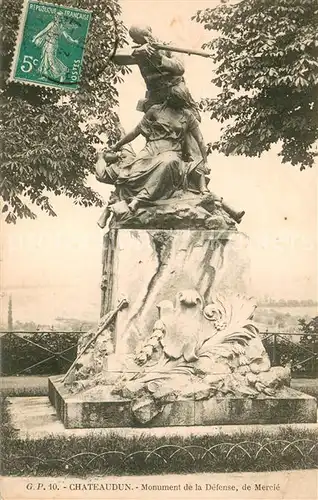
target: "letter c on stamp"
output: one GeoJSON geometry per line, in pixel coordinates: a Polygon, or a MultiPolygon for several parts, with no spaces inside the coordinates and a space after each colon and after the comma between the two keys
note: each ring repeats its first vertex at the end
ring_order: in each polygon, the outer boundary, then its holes
{"type": "Polygon", "coordinates": [[[91,18],[91,12],[85,10],[46,3],[34,0],[25,0],[20,22],[19,30],[11,72],[10,79],[21,83],[54,87],[62,89],[76,90],[79,85],[81,71],[86,38],[91,18]]]}

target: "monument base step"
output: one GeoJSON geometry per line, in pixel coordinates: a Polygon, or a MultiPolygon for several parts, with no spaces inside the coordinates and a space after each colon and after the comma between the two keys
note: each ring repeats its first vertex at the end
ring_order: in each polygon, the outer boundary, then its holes
{"type": "MultiPolygon", "coordinates": [[[[253,424],[317,423],[317,403],[315,398],[301,392],[285,387],[278,392],[275,397],[261,396],[255,399],[235,397],[214,398],[196,401],[189,399],[179,400],[166,404],[162,412],[144,426],[147,427],[198,426],[253,424]]],[[[66,390],[64,385],[60,382],[61,376],[49,377],[49,398],[57,413],[57,417],[61,420],[66,428],[91,428],[144,427],[136,421],[131,411],[131,401],[109,393],[109,387],[96,387],[84,393],[72,395],[66,390]]]]}

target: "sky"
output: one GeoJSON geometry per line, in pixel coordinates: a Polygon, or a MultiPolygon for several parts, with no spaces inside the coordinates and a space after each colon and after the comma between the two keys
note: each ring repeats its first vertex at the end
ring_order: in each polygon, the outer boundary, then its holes
{"type": "MultiPolygon", "coordinates": [[[[250,237],[251,275],[251,294],[260,297],[268,295],[274,298],[317,299],[317,169],[309,169],[301,173],[297,167],[281,163],[277,146],[260,158],[227,157],[214,153],[209,158],[211,169],[210,189],[238,209],[247,211],[239,229],[250,237]]],[[[40,212],[36,221],[21,220],[15,225],[2,225],[1,286],[1,317],[6,321],[8,295],[12,293],[14,320],[33,321],[50,325],[57,316],[93,320],[99,317],[102,238],[103,234],[96,223],[101,211],[99,208],[85,208],[76,206],[68,198],[58,197],[51,199],[58,217],[52,218],[40,212]]],[[[196,10],[210,6],[215,2],[203,0],[122,0],[123,20],[126,25],[145,23],[152,26],[153,33],[161,39],[183,47],[198,49],[212,35],[190,19],[196,10]]],[[[119,88],[120,96],[120,118],[126,131],[134,127],[143,116],[135,109],[138,99],[143,97],[145,89],[137,68],[133,68],[133,72],[119,88]]],[[[195,99],[216,95],[216,90],[211,82],[213,68],[209,59],[192,56],[184,56],[187,83],[195,99]]],[[[218,140],[220,125],[207,116],[203,116],[201,129],[206,141],[218,140]]],[[[107,199],[110,189],[106,185],[100,184],[92,177],[88,182],[107,199]]],[[[135,151],[142,147],[142,139],[134,143],[135,151]]]]}

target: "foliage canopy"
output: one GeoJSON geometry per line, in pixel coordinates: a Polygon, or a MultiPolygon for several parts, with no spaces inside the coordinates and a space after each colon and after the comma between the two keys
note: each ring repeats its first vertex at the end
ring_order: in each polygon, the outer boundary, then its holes
{"type": "Polygon", "coordinates": [[[214,60],[217,68],[212,82],[222,90],[215,99],[205,98],[201,104],[203,109],[211,113],[211,117],[225,123],[220,140],[212,144],[212,148],[227,155],[236,154],[251,156],[259,156],[277,142],[281,145],[280,154],[282,161],[301,166],[300,170],[312,166],[316,155],[315,146],[318,136],[318,49],[317,28],[318,6],[317,0],[242,0],[234,4],[224,2],[216,8],[198,11],[193,19],[203,24],[206,29],[216,31],[216,37],[204,46],[215,52],[214,60]]]}
{"type": "Polygon", "coordinates": [[[103,204],[99,195],[86,185],[87,176],[93,171],[95,156],[94,144],[99,142],[98,134],[105,131],[111,140],[117,138],[118,118],[113,108],[118,104],[118,94],[115,86],[129,70],[124,67],[120,68],[109,60],[116,46],[123,46],[125,42],[125,29],[119,19],[121,13],[118,0],[63,0],[63,5],[86,9],[93,12],[92,19],[86,43],[80,89],[75,92],[32,86],[9,82],[9,77],[23,1],[21,0],[3,0],[1,8],[2,29],[0,43],[0,54],[2,58],[1,79],[1,98],[2,136],[1,159],[2,170],[0,183],[3,202],[2,211],[7,222],[16,222],[17,218],[35,218],[29,202],[34,203],[50,215],[56,215],[48,197],[50,193],[57,195],[63,194],[73,199],[75,203],[86,206],[103,204]]]}

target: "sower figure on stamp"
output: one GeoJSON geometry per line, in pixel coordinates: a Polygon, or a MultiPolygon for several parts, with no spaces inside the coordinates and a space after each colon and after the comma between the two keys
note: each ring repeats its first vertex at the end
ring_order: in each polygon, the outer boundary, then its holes
{"type": "Polygon", "coordinates": [[[38,70],[43,79],[48,78],[61,83],[65,81],[69,68],[58,58],[59,42],[60,37],[64,37],[69,43],[77,44],[80,42],[72,38],[66,31],[67,24],[62,12],[57,12],[53,20],[46,27],[33,37],[32,41],[37,47],[41,48],[41,58],[38,70]]]}

